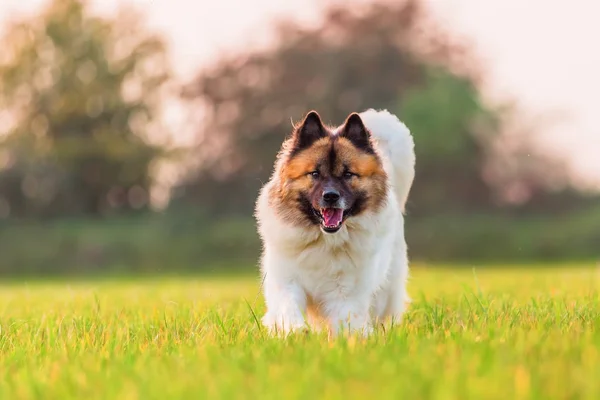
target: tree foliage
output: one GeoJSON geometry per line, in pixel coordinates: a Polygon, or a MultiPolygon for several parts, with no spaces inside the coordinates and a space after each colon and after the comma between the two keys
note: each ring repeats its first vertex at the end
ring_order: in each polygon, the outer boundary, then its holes
{"type": "MultiPolygon", "coordinates": [[[[445,197],[456,206],[488,205],[491,196],[489,188],[480,176],[485,146],[474,134],[477,128],[473,123],[489,114],[480,104],[475,87],[478,72],[463,45],[433,25],[419,1],[410,0],[402,2],[375,4],[359,12],[343,5],[329,8],[319,28],[305,28],[292,23],[280,24],[277,33],[280,39],[274,48],[245,54],[233,59],[225,59],[200,75],[185,94],[208,108],[205,128],[199,135],[199,151],[203,161],[200,170],[189,178],[187,192],[221,210],[249,209],[258,187],[269,175],[272,162],[279,146],[290,129],[290,117],[297,121],[307,110],[317,109],[324,118],[338,124],[351,112],[371,108],[385,108],[397,113],[409,123],[415,137],[419,154],[417,184],[411,196],[412,202],[426,209],[445,197]]],[[[490,124],[484,129],[495,128],[490,124]]]]}
{"type": "Polygon", "coordinates": [[[184,185],[188,199],[217,211],[250,211],[258,188],[268,178],[275,155],[285,136],[291,131],[290,119],[298,121],[309,109],[316,109],[330,123],[339,123],[351,112],[368,108],[387,109],[396,113],[408,124],[415,138],[417,155],[417,175],[409,202],[409,213],[425,215],[442,210],[450,212],[494,209],[514,182],[519,179],[536,193],[545,191],[547,178],[535,171],[542,170],[548,175],[555,172],[557,166],[548,162],[540,155],[521,147],[512,152],[502,152],[502,121],[511,113],[487,106],[479,96],[480,73],[476,59],[469,50],[469,44],[440,29],[429,17],[420,0],[406,0],[399,2],[380,2],[358,10],[342,5],[329,7],[317,28],[307,28],[288,21],[279,25],[276,31],[279,40],[275,46],[261,51],[250,51],[222,60],[200,74],[183,95],[207,109],[198,138],[198,157],[200,167],[189,175],[184,185]],[[510,164],[510,174],[504,166],[510,164]]]}
{"type": "Polygon", "coordinates": [[[151,167],[162,152],[161,148],[150,143],[144,133],[154,121],[162,87],[169,76],[164,43],[157,37],[146,33],[137,15],[125,10],[112,20],[89,14],[87,2],[78,0],[53,0],[38,15],[12,24],[1,39],[3,53],[0,59],[0,141],[0,207],[16,216],[41,216],[87,214],[97,215],[112,209],[129,209],[145,207],[151,183],[151,167]]]}

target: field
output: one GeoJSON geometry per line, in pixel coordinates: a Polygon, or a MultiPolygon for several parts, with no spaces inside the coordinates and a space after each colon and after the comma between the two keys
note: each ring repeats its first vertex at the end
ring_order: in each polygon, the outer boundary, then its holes
{"type": "Polygon", "coordinates": [[[258,280],[254,276],[162,278],[4,283],[0,289],[0,354],[1,366],[0,399],[65,399],[74,398],[97,399],[235,398],[270,399],[316,398],[463,399],[599,399],[600,395],[600,273],[597,266],[564,266],[553,268],[528,268],[490,269],[414,268],[409,289],[414,301],[402,325],[378,329],[377,334],[365,341],[353,337],[329,342],[324,334],[301,334],[282,339],[268,338],[255,321],[264,311],[258,280]]]}

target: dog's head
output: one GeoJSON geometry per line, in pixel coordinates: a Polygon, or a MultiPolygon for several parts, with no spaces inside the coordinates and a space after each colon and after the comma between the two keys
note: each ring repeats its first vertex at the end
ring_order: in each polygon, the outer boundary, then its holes
{"type": "Polygon", "coordinates": [[[317,112],[311,111],[294,129],[291,138],[286,141],[281,154],[278,171],[280,186],[270,194],[277,197],[278,213],[291,223],[301,226],[317,226],[326,233],[336,233],[347,219],[368,211],[377,211],[385,200],[387,193],[387,178],[380,159],[371,140],[370,134],[358,114],[352,113],[341,127],[334,131],[323,124],[317,112]]]}

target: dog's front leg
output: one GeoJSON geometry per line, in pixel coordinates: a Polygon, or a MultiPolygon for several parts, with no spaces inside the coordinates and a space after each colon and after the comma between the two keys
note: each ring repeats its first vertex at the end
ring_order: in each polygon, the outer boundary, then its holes
{"type": "Polygon", "coordinates": [[[369,304],[369,297],[364,295],[364,298],[342,299],[336,299],[328,301],[326,305],[326,309],[330,325],[332,335],[337,335],[344,332],[354,333],[358,333],[364,336],[368,335],[373,331],[370,323],[369,304]]]}
{"type": "Polygon", "coordinates": [[[296,283],[292,281],[280,279],[267,275],[264,282],[264,292],[267,309],[266,313],[262,320],[263,324],[273,333],[279,333],[286,334],[306,327],[303,314],[306,310],[306,295],[303,289],[296,283]]]}

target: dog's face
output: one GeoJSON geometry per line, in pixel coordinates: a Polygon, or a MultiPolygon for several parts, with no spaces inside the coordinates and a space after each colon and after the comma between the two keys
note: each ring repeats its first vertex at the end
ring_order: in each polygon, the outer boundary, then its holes
{"type": "Polygon", "coordinates": [[[346,220],[367,211],[377,211],[386,199],[387,191],[387,178],[380,159],[374,149],[369,133],[358,114],[354,113],[349,116],[344,124],[336,133],[324,126],[318,114],[313,111],[306,116],[301,124],[295,128],[291,138],[284,145],[278,170],[280,186],[270,194],[276,198],[277,211],[287,221],[299,226],[317,226],[327,233],[336,233],[346,220]]]}

